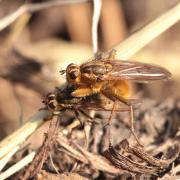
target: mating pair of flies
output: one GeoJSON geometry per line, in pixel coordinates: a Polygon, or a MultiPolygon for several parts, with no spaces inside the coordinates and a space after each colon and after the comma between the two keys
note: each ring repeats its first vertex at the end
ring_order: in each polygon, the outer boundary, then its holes
{"type": "MultiPolygon", "coordinates": [[[[111,111],[111,117],[113,111],[129,111],[131,116],[131,124],[130,129],[137,141],[139,142],[134,132],[133,119],[133,108],[135,108],[139,101],[130,98],[130,93],[129,82],[133,82],[144,83],[152,81],[169,79],[171,76],[170,72],[164,68],[155,65],[149,64],[133,61],[128,61],[116,60],[115,57],[116,51],[112,50],[107,54],[98,54],[94,59],[79,66],[75,64],[69,64],[65,70],[61,71],[61,74],[66,74],[66,78],[68,85],[63,89],[59,89],[53,93],[49,93],[43,101],[48,109],[53,112],[54,115],[60,114],[63,110],[73,110],[77,116],[80,112],[90,118],[92,118],[83,111],[86,110],[100,110],[111,111]]],[[[111,121],[111,118],[109,118],[108,125],[111,121]]]]}

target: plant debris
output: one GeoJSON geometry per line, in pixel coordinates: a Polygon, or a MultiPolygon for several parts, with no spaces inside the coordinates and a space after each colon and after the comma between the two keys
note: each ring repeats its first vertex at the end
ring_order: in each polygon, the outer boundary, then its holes
{"type": "Polygon", "coordinates": [[[32,162],[29,166],[25,168],[25,170],[19,173],[15,178],[16,179],[27,179],[35,177],[41,170],[44,163],[47,159],[49,155],[50,151],[51,152],[54,145],[56,141],[57,131],[58,126],[59,122],[57,119],[52,119],[50,123],[49,130],[45,135],[43,143],[41,147],[38,152],[34,158],[32,162]]]}
{"type": "Polygon", "coordinates": [[[160,167],[161,169],[165,168],[171,164],[178,156],[180,152],[180,149],[179,144],[175,144],[175,146],[173,150],[171,147],[171,158],[169,159],[159,159],[155,158],[146,152],[143,147],[141,147],[137,145],[133,147],[130,147],[128,142],[126,139],[121,142],[120,142],[118,146],[123,153],[122,152],[120,153],[114,147],[110,146],[109,149],[104,152],[105,157],[111,161],[113,163],[112,164],[121,169],[125,169],[132,173],[149,174],[154,174],[154,173],[159,171],[160,167]],[[136,160],[138,156],[138,159],[142,160],[144,160],[140,163],[134,160],[136,155],[136,160]],[[133,156],[133,159],[130,158],[133,156]]]}
{"type": "MultiPolygon", "coordinates": [[[[140,140],[149,140],[149,145],[142,147],[134,143],[134,139],[132,138],[121,140],[117,143],[113,140],[113,146],[107,147],[107,143],[103,143],[107,140],[105,124],[103,120],[98,123],[91,123],[90,139],[87,150],[84,145],[84,134],[81,128],[76,128],[69,131],[68,128],[73,122],[69,120],[69,124],[61,119],[64,115],[60,115],[57,119],[61,126],[57,126],[54,119],[54,128],[51,127],[46,135],[42,146],[31,164],[18,174],[19,179],[34,177],[37,173],[37,178],[41,179],[43,177],[47,176],[51,177],[51,173],[54,180],[60,178],[64,172],[69,172],[68,178],[70,176],[76,177],[79,176],[86,179],[91,179],[103,177],[103,179],[129,177],[154,178],[154,179],[166,177],[170,179],[173,177],[178,177],[180,172],[180,160],[179,162],[180,156],[179,137],[180,132],[178,128],[171,127],[172,129],[170,134],[168,129],[163,131],[166,139],[161,140],[162,132],[158,131],[154,134],[147,131],[149,124],[145,123],[147,120],[147,115],[151,117],[152,110],[156,107],[156,116],[164,120],[161,124],[162,129],[166,127],[167,122],[171,124],[174,121],[179,121],[179,119],[171,119],[169,118],[179,117],[174,114],[179,113],[179,100],[172,99],[164,102],[156,104],[155,102],[149,103],[146,110],[145,106],[139,109],[135,115],[137,120],[135,125],[138,131],[142,136],[140,140]],[[51,157],[52,155],[53,167],[48,157],[51,150],[51,157]],[[57,128],[61,128],[60,129],[57,135],[57,128]],[[147,138],[150,134],[153,138],[147,138]],[[98,133],[94,134],[94,129],[98,133]],[[160,142],[157,137],[161,139],[160,142]],[[70,173],[75,173],[74,175],[70,173]]],[[[130,136],[128,127],[125,131],[125,127],[126,127],[120,119],[122,118],[126,120],[126,114],[120,113],[113,119],[112,128],[112,139],[117,138],[121,132],[122,136],[130,136]],[[113,131],[115,127],[117,131],[113,131]]],[[[107,116],[107,112],[102,112],[95,115],[96,118],[103,119],[103,116],[107,116]]],[[[63,113],[66,118],[71,117],[68,112],[63,113]]],[[[150,100],[146,99],[144,105],[150,100]]],[[[153,120],[151,125],[155,126],[154,121],[153,120]]]]}

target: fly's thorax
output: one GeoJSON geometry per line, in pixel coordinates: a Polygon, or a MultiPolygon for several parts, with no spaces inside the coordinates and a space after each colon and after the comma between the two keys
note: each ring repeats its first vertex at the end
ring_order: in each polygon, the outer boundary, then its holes
{"type": "Polygon", "coordinates": [[[81,68],[81,82],[85,84],[90,84],[104,81],[106,78],[108,74],[112,68],[110,64],[108,65],[104,64],[103,62],[99,61],[98,63],[96,62],[93,64],[83,65],[81,68]]]}
{"type": "Polygon", "coordinates": [[[81,67],[81,73],[87,74],[91,75],[91,74],[99,76],[97,75],[101,75],[100,76],[104,75],[112,70],[112,65],[107,63],[105,65],[103,62],[99,61],[98,63],[96,62],[97,63],[87,65],[87,66],[85,65],[81,67]]]}
{"type": "Polygon", "coordinates": [[[93,64],[91,65],[85,66],[82,68],[81,69],[81,73],[86,74],[92,75],[90,74],[98,75],[102,75],[106,73],[106,69],[104,65],[98,64],[93,64]]]}

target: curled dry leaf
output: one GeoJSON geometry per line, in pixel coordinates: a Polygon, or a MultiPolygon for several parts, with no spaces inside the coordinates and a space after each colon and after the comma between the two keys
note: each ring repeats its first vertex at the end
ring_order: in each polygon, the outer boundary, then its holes
{"type": "Polygon", "coordinates": [[[166,157],[163,159],[158,159],[152,156],[145,151],[143,147],[137,146],[135,146],[131,147],[126,139],[122,141],[121,141],[119,145],[115,147],[110,146],[109,149],[104,152],[104,156],[116,167],[127,170],[130,172],[134,173],[147,174],[154,174],[160,171],[160,169],[166,168],[168,166],[178,157],[180,150],[179,144],[178,143],[174,144],[174,147],[169,149],[168,152],[170,153],[166,153],[166,157]],[[136,156],[137,161],[133,160],[135,159],[129,158],[132,156],[136,156]],[[141,159],[141,163],[138,162],[139,159],[141,159]],[[121,151],[120,153],[117,149],[118,149],[122,150],[121,151]],[[124,154],[127,153],[128,155],[124,154]]]}
{"type": "Polygon", "coordinates": [[[170,152],[165,155],[164,159],[159,159],[155,158],[149,154],[142,148],[137,146],[138,147],[130,147],[129,145],[128,150],[128,151],[133,154],[134,154],[140,158],[153,166],[160,167],[162,168],[165,167],[169,166],[178,156],[180,151],[180,148],[178,143],[174,144],[174,147],[171,147],[168,151],[170,152]],[[171,157],[168,157],[169,156],[171,157]]]}
{"type": "Polygon", "coordinates": [[[139,163],[134,161],[127,157],[119,153],[118,152],[116,149],[111,146],[110,145],[109,149],[104,152],[104,156],[116,167],[121,168],[119,169],[124,169],[128,171],[133,173],[146,174],[154,174],[156,172],[156,168],[148,166],[143,163],[139,163]]]}

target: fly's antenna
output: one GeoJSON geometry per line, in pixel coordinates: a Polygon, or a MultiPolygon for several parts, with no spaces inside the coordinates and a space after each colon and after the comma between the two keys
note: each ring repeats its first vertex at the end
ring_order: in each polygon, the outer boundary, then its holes
{"type": "Polygon", "coordinates": [[[67,70],[61,70],[59,71],[60,75],[64,75],[66,71],[67,70]]]}

